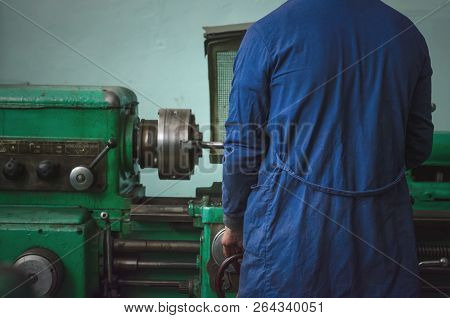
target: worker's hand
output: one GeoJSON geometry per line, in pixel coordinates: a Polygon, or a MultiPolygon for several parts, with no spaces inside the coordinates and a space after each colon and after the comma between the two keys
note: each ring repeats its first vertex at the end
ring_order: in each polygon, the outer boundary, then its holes
{"type": "Polygon", "coordinates": [[[221,244],[222,242],[223,248],[223,252],[226,258],[227,258],[236,254],[239,254],[243,252],[242,236],[241,232],[232,231],[232,230],[226,227],[225,226],[225,231],[222,237],[221,244]]]}

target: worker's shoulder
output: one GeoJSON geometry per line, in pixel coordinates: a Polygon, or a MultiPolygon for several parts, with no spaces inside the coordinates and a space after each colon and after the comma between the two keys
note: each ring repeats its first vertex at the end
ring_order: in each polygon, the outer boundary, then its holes
{"type": "Polygon", "coordinates": [[[409,17],[392,7],[388,5],[381,1],[377,1],[380,9],[378,13],[383,22],[392,27],[396,27],[398,36],[404,35],[408,36],[419,44],[426,46],[426,42],[424,37],[420,31],[417,27],[415,22],[412,21],[409,17]]]}
{"type": "Polygon", "coordinates": [[[260,32],[266,32],[275,28],[279,27],[285,23],[289,23],[287,13],[293,9],[297,7],[296,2],[292,0],[286,2],[281,5],[276,9],[263,17],[254,23],[250,28],[254,30],[256,29],[260,32]]]}
{"type": "Polygon", "coordinates": [[[280,5],[277,9],[276,9],[252,24],[247,31],[250,37],[259,37],[268,47],[272,46],[273,42],[278,39],[280,39],[280,34],[282,34],[291,27],[293,26],[292,19],[292,10],[297,9],[297,13],[296,15],[298,18],[298,5],[296,0],[290,0],[280,5]]]}
{"type": "Polygon", "coordinates": [[[395,34],[408,39],[409,43],[421,46],[425,48],[426,44],[424,37],[418,29],[413,21],[405,15],[381,1],[367,0],[345,0],[345,6],[342,2],[334,1],[332,2],[324,0],[289,0],[276,9],[253,24],[249,29],[250,33],[256,34],[270,47],[283,40],[286,36],[302,38],[302,34],[306,34],[315,30],[321,30],[326,34],[331,29],[338,29],[340,25],[349,25],[355,27],[362,26],[363,30],[368,23],[372,28],[377,28],[382,32],[388,34],[395,34]],[[348,24],[350,20],[355,22],[351,24],[348,24]]]}

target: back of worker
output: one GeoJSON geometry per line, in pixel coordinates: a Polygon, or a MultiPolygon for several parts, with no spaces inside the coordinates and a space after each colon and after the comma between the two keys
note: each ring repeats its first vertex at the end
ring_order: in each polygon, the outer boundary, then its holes
{"type": "Polygon", "coordinates": [[[223,197],[226,226],[237,227],[243,219],[245,256],[242,266],[239,295],[243,297],[401,297],[418,296],[419,285],[411,204],[404,174],[405,168],[415,167],[427,158],[431,150],[433,127],[431,120],[431,66],[425,41],[411,21],[378,0],[291,0],[255,24],[248,30],[236,60],[225,146],[223,197]]]}

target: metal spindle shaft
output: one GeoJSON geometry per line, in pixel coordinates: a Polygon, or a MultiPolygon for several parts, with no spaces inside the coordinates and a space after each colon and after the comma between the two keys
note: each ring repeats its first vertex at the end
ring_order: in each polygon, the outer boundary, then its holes
{"type": "Polygon", "coordinates": [[[168,262],[150,261],[140,260],[136,258],[114,258],[114,269],[120,271],[136,271],[143,270],[174,269],[179,269],[196,270],[198,265],[194,262],[168,262]]]}
{"type": "Polygon", "coordinates": [[[129,253],[152,252],[168,252],[191,253],[198,253],[200,248],[200,242],[188,241],[157,241],[135,240],[125,240],[116,239],[114,242],[114,251],[121,253],[129,253]]]}
{"type": "Polygon", "coordinates": [[[223,149],[224,147],[224,146],[223,142],[219,142],[211,141],[207,142],[204,141],[200,142],[200,144],[201,148],[208,149],[223,149]]]}

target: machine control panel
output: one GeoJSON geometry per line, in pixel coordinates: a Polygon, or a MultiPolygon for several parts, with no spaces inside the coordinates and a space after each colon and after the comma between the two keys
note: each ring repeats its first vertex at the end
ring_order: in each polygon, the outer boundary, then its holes
{"type": "MultiPolygon", "coordinates": [[[[84,166],[88,167],[101,153],[105,146],[105,142],[99,141],[72,140],[14,139],[0,139],[0,190],[54,191],[71,192],[77,192],[79,189],[74,188],[70,181],[70,175],[73,169],[77,167],[84,166]]],[[[101,160],[92,170],[94,180],[91,187],[85,191],[96,192],[100,192],[104,190],[106,183],[106,165],[105,160],[101,160]]]]}
{"type": "Polygon", "coordinates": [[[63,155],[72,156],[96,156],[101,149],[99,142],[73,141],[51,141],[29,140],[10,140],[0,139],[0,155],[33,154],[63,155]]]}

